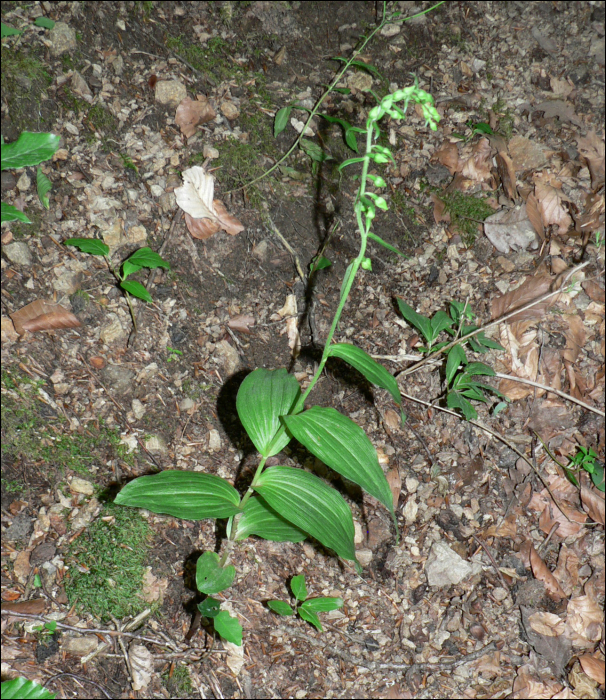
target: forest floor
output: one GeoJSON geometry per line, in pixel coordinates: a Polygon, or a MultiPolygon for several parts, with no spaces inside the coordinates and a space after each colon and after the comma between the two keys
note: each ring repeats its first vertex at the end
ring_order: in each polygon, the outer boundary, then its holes
{"type": "MultiPolygon", "coordinates": [[[[118,489],[136,476],[171,469],[205,471],[243,488],[259,461],[238,419],[234,398],[243,379],[255,368],[287,368],[305,388],[315,370],[340,295],[341,281],[360,244],[354,212],[358,166],[337,167],[356,154],[339,123],[315,116],[301,145],[282,162],[311,110],[344,63],[383,18],[381,2],[2,2],[2,22],[22,32],[2,39],[2,136],[11,143],[24,131],[59,134],[61,148],[40,168],[53,184],[47,210],[36,193],[36,167],[2,171],[2,199],[27,213],[32,222],[2,225],[2,680],[20,675],[46,685],[58,697],[303,698],[604,697],[604,491],[595,486],[604,461],[604,2],[449,2],[406,22],[389,22],[378,31],[324,102],[319,112],[362,129],[377,98],[417,81],[434,99],[442,121],[434,133],[412,104],[404,120],[382,120],[380,141],[395,158],[372,171],[385,179],[388,211],[378,211],[372,231],[407,257],[370,243],[371,270],[360,270],[334,340],[356,344],[397,375],[407,419],[402,425],[390,395],[341,362],[330,363],[311,394],[315,405],[333,407],[356,422],[370,438],[393,487],[400,538],[385,508],[322,464],[294,440],[273,462],[310,470],[332,482],[352,508],[362,574],[311,539],[297,544],[249,538],[234,549],[235,585],[218,597],[245,630],[241,647],[225,643],[196,616],[195,562],[204,551],[222,551],[225,521],[188,521],[112,504],[118,489]],[[482,381],[501,391],[471,402],[477,421],[447,410],[444,361],[408,369],[422,357],[423,335],[402,317],[397,298],[427,318],[465,303],[481,326],[558,289],[559,293],[485,332],[504,349],[467,355],[495,370],[482,381]],[[215,177],[215,195],[245,230],[193,238],[174,196],[185,169],[204,165],[215,177]],[[136,273],[154,301],[132,301],[139,325],[135,335],[128,303],[103,259],[62,244],[75,236],[104,240],[116,266],[143,245],[160,252],[171,268],[136,273]],[[266,606],[269,599],[289,600],[291,577],[304,573],[311,596],[343,597],[343,608],[322,615],[323,633],[299,618],[280,618],[266,606]],[[31,303],[41,331],[23,331],[17,313],[31,303]],[[285,130],[274,134],[275,114],[293,104],[285,130]],[[180,117],[193,104],[207,116],[188,126],[180,117]],[[309,278],[310,263],[319,254],[332,263],[309,278]],[[41,16],[56,22],[51,29],[34,23],[41,16]]],[[[386,9],[410,18],[432,3],[397,2],[386,9]]]]}

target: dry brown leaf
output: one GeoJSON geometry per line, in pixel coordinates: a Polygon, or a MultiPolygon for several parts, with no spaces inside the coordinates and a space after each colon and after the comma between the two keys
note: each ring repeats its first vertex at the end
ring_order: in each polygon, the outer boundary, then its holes
{"type": "Polygon", "coordinates": [[[582,242],[585,244],[593,232],[604,227],[605,219],[605,211],[606,211],[604,194],[591,193],[587,193],[585,197],[584,208],[583,210],[574,215],[575,225],[575,231],[582,236],[582,242]]]}
{"type": "Polygon", "coordinates": [[[584,654],[578,658],[583,670],[587,676],[600,685],[604,685],[605,681],[605,663],[604,659],[590,654],[584,654]]]}
{"type": "Polygon", "coordinates": [[[487,138],[482,138],[474,145],[472,154],[468,160],[464,163],[461,169],[461,174],[466,178],[478,182],[482,182],[490,179],[492,170],[491,146],[487,138]]]}
{"type": "Polygon", "coordinates": [[[566,625],[565,621],[556,614],[539,611],[530,615],[528,618],[529,623],[533,630],[542,635],[550,637],[554,637],[559,636],[564,633],[566,625]]]}
{"type": "Polygon", "coordinates": [[[579,558],[577,553],[569,548],[563,543],[560,548],[557,566],[553,573],[556,578],[567,595],[571,595],[578,583],[579,558]]]}
{"type": "Polygon", "coordinates": [[[589,595],[583,595],[569,601],[567,608],[567,635],[571,640],[576,648],[591,648],[601,639],[604,620],[604,612],[602,606],[594,599],[589,595]]]}
{"type": "Polygon", "coordinates": [[[606,302],[606,298],[605,291],[598,283],[592,280],[585,280],[582,284],[583,289],[589,297],[591,299],[596,302],[603,304],[606,302]]]}
{"type": "Polygon", "coordinates": [[[255,318],[249,315],[238,315],[229,320],[228,327],[236,331],[243,333],[250,334],[251,332],[251,328],[255,323],[255,318]]]}
{"type": "Polygon", "coordinates": [[[573,363],[577,360],[579,353],[584,346],[586,341],[586,332],[582,319],[577,315],[568,314],[561,317],[567,322],[568,328],[565,332],[566,342],[566,346],[563,354],[564,360],[573,363]]]}
{"type": "MultiPolygon", "coordinates": [[[[499,297],[495,298],[492,304],[492,319],[494,320],[518,308],[522,307],[549,292],[553,280],[548,274],[544,273],[534,276],[530,276],[517,288],[499,297]]],[[[539,303],[509,319],[508,323],[529,319],[539,318],[556,303],[557,295],[539,303]]]]}
{"type": "Polygon", "coordinates": [[[537,235],[528,215],[526,205],[519,205],[502,209],[484,220],[484,233],[498,251],[507,254],[513,251],[532,249],[536,249],[538,245],[537,235]]]}
{"type": "Polygon", "coordinates": [[[545,240],[544,228],[537,200],[534,193],[530,193],[526,200],[526,212],[529,220],[534,230],[542,240],[545,240]]]}
{"type": "Polygon", "coordinates": [[[181,101],[176,111],[175,118],[175,122],[179,127],[186,138],[191,137],[196,131],[196,125],[206,123],[214,119],[216,114],[205,95],[198,95],[198,100],[193,100],[188,97],[181,101]]]}
{"type": "Polygon", "coordinates": [[[46,607],[45,599],[40,598],[35,599],[13,602],[2,602],[2,610],[5,611],[17,612],[36,615],[44,614],[46,607]]]}
{"type": "Polygon", "coordinates": [[[535,195],[537,200],[542,221],[544,226],[557,225],[559,234],[562,235],[566,234],[572,226],[572,220],[568,212],[562,205],[563,198],[561,193],[553,186],[541,181],[535,184],[535,195]]]}
{"type": "Polygon", "coordinates": [[[25,331],[33,332],[44,330],[53,330],[78,327],[82,325],[76,316],[57,303],[44,300],[36,300],[15,312],[10,315],[16,331],[19,335],[24,335],[25,331]]]}
{"type": "Polygon", "coordinates": [[[198,165],[182,172],[184,184],[174,190],[177,203],[186,214],[186,223],[192,236],[203,239],[222,229],[234,236],[245,228],[236,218],[228,214],[222,202],[213,199],[214,189],[214,177],[203,168],[198,165]],[[211,223],[199,223],[200,220],[211,223]]]}
{"type": "Polygon", "coordinates": [[[437,224],[443,221],[449,223],[450,223],[450,213],[446,210],[446,206],[444,201],[438,197],[435,193],[431,193],[430,198],[434,205],[433,215],[435,223],[437,224]]]}
{"type": "Polygon", "coordinates": [[[439,150],[434,153],[431,159],[431,162],[438,162],[446,167],[452,176],[461,169],[461,165],[459,159],[458,149],[456,144],[445,140],[439,150]]]}
{"type": "Polygon", "coordinates": [[[552,600],[557,601],[564,599],[567,597],[552,573],[536,551],[533,545],[527,540],[529,546],[528,550],[529,556],[530,566],[536,579],[544,583],[547,593],[552,600]]]}
{"type": "Polygon", "coordinates": [[[606,517],[605,512],[605,501],[603,493],[598,491],[597,489],[590,489],[582,485],[581,490],[581,498],[584,509],[594,521],[604,526],[606,517]]]}
{"type": "Polygon", "coordinates": [[[393,504],[394,510],[397,509],[401,491],[402,482],[401,478],[400,473],[397,467],[394,467],[387,472],[386,477],[388,483],[392,494],[393,504]]]}
{"type": "Polygon", "coordinates": [[[497,153],[496,159],[497,169],[504,191],[511,201],[515,201],[518,197],[516,182],[516,175],[512,160],[505,151],[501,151],[497,153]]]}
{"type": "Polygon", "coordinates": [[[605,183],[605,146],[604,137],[599,138],[593,129],[586,137],[579,137],[577,140],[579,153],[585,158],[591,175],[592,187],[596,190],[605,183]]]}

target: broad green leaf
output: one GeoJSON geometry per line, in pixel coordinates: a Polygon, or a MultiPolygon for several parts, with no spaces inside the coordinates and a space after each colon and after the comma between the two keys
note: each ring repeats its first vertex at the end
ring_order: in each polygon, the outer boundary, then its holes
{"type": "Polygon", "coordinates": [[[465,374],[470,375],[476,375],[495,376],[494,370],[489,366],[483,363],[479,362],[473,362],[466,365],[465,374]]]}
{"type": "Polygon", "coordinates": [[[443,311],[439,311],[431,318],[431,325],[433,336],[432,340],[438,337],[439,333],[444,330],[452,326],[453,322],[449,315],[443,311]]]}
{"type": "Polygon", "coordinates": [[[197,559],[196,570],[196,584],[199,591],[204,594],[211,595],[218,593],[230,587],[235,577],[235,567],[231,566],[223,567],[219,565],[219,555],[213,552],[205,552],[197,559]]]}
{"type": "Polygon", "coordinates": [[[400,298],[396,298],[399,309],[406,321],[409,323],[422,333],[428,343],[433,340],[431,323],[429,319],[419,314],[410,306],[400,298]]]}
{"type": "Polygon", "coordinates": [[[343,599],[339,597],[320,597],[314,598],[305,601],[299,609],[304,608],[309,611],[317,613],[322,612],[329,612],[343,607],[343,599]]]}
{"type": "Polygon", "coordinates": [[[21,677],[8,681],[1,682],[1,696],[2,700],[50,700],[56,698],[56,694],[50,692],[38,683],[21,677]]]}
{"type": "Polygon", "coordinates": [[[51,159],[59,146],[60,136],[50,133],[41,133],[23,132],[16,141],[9,144],[2,144],[1,149],[1,169],[18,168],[37,165],[42,162],[51,159]]]}
{"type": "Polygon", "coordinates": [[[339,165],[338,170],[342,170],[345,167],[352,164],[364,161],[365,157],[356,157],[358,158],[354,158],[348,159],[344,161],[339,165]]]}
{"type": "Polygon", "coordinates": [[[295,612],[289,604],[283,601],[277,600],[271,600],[267,602],[268,607],[274,612],[282,616],[291,616],[295,614],[295,612]]]}
{"type": "Polygon", "coordinates": [[[315,406],[303,413],[293,416],[285,416],[284,420],[288,429],[300,443],[329,467],[360,486],[382,503],[394,517],[393,498],[388,483],[378,460],[376,450],[363,430],[350,419],[334,409],[315,406]]]}
{"type": "Polygon", "coordinates": [[[305,532],[286,520],[273,509],[259,496],[255,495],[246,502],[243,513],[237,524],[236,540],[242,540],[251,535],[255,535],[271,541],[280,542],[286,541],[296,543],[304,540],[309,536],[305,532]]]}
{"type": "Polygon", "coordinates": [[[17,220],[26,223],[32,223],[30,219],[21,211],[12,205],[1,203],[1,222],[8,222],[17,220]]]}
{"type": "Polygon", "coordinates": [[[55,22],[53,20],[46,17],[40,16],[34,22],[35,26],[43,27],[44,28],[51,29],[55,26],[55,22]]]}
{"type": "Polygon", "coordinates": [[[449,392],[447,395],[447,404],[449,408],[461,411],[466,420],[476,420],[479,416],[469,401],[456,392],[449,392]]]}
{"type": "Polygon", "coordinates": [[[292,578],[290,586],[293,594],[297,600],[301,601],[305,601],[308,594],[305,581],[305,575],[297,575],[292,578]]]}
{"type": "Polygon", "coordinates": [[[605,471],[603,465],[595,465],[595,468],[591,475],[592,480],[594,484],[600,491],[605,492],[605,471]]]}
{"type": "Polygon", "coordinates": [[[46,196],[52,188],[52,183],[48,178],[42,171],[39,166],[37,169],[37,191],[39,198],[45,209],[49,209],[49,198],[46,196]]]}
{"type": "Polygon", "coordinates": [[[71,245],[76,247],[84,253],[102,256],[106,256],[109,255],[109,247],[104,243],[98,239],[76,238],[72,238],[64,241],[64,245],[71,245]]]}
{"type": "Polygon", "coordinates": [[[497,415],[507,408],[509,404],[508,403],[507,401],[502,401],[504,402],[500,402],[494,407],[493,411],[493,415],[497,415]]]}
{"type": "Polygon", "coordinates": [[[199,603],[197,607],[200,614],[209,619],[213,619],[219,614],[221,601],[212,597],[208,597],[200,603],[199,603]]]}
{"type": "Polygon", "coordinates": [[[318,259],[313,261],[310,266],[310,270],[313,272],[330,267],[332,263],[329,259],[321,255],[318,259]]]}
{"type": "Polygon", "coordinates": [[[320,621],[316,613],[301,606],[298,609],[298,613],[302,619],[314,625],[318,630],[318,631],[323,632],[323,629],[320,621]]]}
{"type": "MultiPolygon", "coordinates": [[[[1,31],[0,38],[4,38],[10,36],[20,35],[22,32],[9,26],[4,23],[1,23],[1,31]]],[[[4,682],[2,686],[4,689],[4,682]]]]}
{"type": "Polygon", "coordinates": [[[285,518],[345,559],[355,561],[358,571],[361,571],[355,555],[353,519],[349,507],[341,495],[316,476],[303,470],[285,466],[276,466],[267,469],[262,473],[254,487],[267,503],[285,518]]]}
{"type": "Polygon", "coordinates": [[[360,348],[354,345],[346,343],[339,343],[329,346],[327,353],[328,357],[338,357],[344,360],[362,374],[367,380],[373,384],[389,391],[396,404],[400,405],[402,401],[397,381],[388,371],[384,366],[374,360],[364,351],[360,348]]]}
{"type": "Polygon", "coordinates": [[[215,631],[225,640],[236,645],[241,646],[242,644],[242,627],[238,620],[230,615],[227,611],[222,611],[213,619],[215,631]]]}
{"type": "Polygon", "coordinates": [[[446,381],[449,386],[458,369],[461,364],[465,364],[467,360],[464,350],[462,349],[460,345],[456,345],[449,351],[446,368],[446,381]]]}
{"type": "Polygon", "coordinates": [[[126,280],[120,282],[120,286],[126,291],[133,296],[141,299],[149,303],[153,302],[153,299],[150,294],[144,286],[140,283],[136,281],[132,280],[126,280]]]}
{"type": "Polygon", "coordinates": [[[140,270],[141,266],[133,264],[130,260],[126,260],[122,265],[122,271],[123,279],[126,279],[129,275],[134,273],[140,270]]]}
{"type": "Polygon", "coordinates": [[[345,142],[354,152],[358,153],[359,149],[356,136],[356,132],[354,128],[350,128],[345,131],[345,142]]]}
{"type": "Polygon", "coordinates": [[[470,124],[472,126],[474,133],[482,133],[491,135],[494,134],[493,130],[487,123],[479,122],[474,125],[470,124]]]}
{"type": "Polygon", "coordinates": [[[385,241],[377,235],[372,232],[368,232],[368,238],[378,243],[386,248],[392,252],[405,258],[409,258],[396,248],[385,241]]]}
{"type": "Polygon", "coordinates": [[[286,128],[292,110],[292,106],[290,105],[280,109],[276,114],[274,124],[274,139],[286,128]]]}
{"type": "Polygon", "coordinates": [[[301,138],[299,142],[299,147],[314,161],[320,163],[333,158],[329,154],[325,153],[323,149],[317,144],[309,139],[301,138]]]}
{"type": "Polygon", "coordinates": [[[475,336],[475,340],[482,345],[488,348],[504,351],[504,349],[502,345],[496,341],[490,339],[485,336],[484,332],[482,332],[475,336]]]}
{"type": "Polygon", "coordinates": [[[153,251],[147,246],[136,251],[128,258],[127,262],[128,262],[135,266],[153,269],[160,267],[167,269],[170,269],[170,264],[161,257],[160,255],[153,251]]]}
{"type": "Polygon", "coordinates": [[[239,417],[246,431],[256,448],[264,458],[277,454],[288,444],[290,438],[283,429],[280,417],[289,413],[293,408],[300,395],[300,388],[297,380],[284,369],[270,370],[259,368],[247,376],[242,383],[237,394],[236,405],[239,417]],[[280,431],[280,436],[275,439],[280,431]]]}
{"type": "Polygon", "coordinates": [[[220,477],[199,472],[168,470],[156,474],[139,477],[125,485],[117,496],[115,502],[121,505],[144,508],[153,512],[190,520],[199,520],[209,518],[227,518],[241,512],[239,506],[240,496],[233,486],[220,477]]]}

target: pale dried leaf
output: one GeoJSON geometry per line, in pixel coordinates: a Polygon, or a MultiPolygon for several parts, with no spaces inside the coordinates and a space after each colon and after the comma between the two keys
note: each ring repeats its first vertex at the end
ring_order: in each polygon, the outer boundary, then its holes
{"type": "Polygon", "coordinates": [[[534,547],[530,543],[529,554],[530,566],[536,579],[542,581],[545,586],[547,593],[552,600],[558,601],[566,598],[566,594],[561,588],[559,584],[547,566],[536,551],[534,547]]]}
{"type": "Polygon", "coordinates": [[[301,347],[301,343],[298,325],[298,319],[295,317],[291,317],[286,320],[286,330],[288,339],[288,343],[291,350],[293,358],[298,357],[301,347]]]}
{"type": "Polygon", "coordinates": [[[562,235],[568,232],[572,225],[572,220],[568,212],[562,205],[563,200],[560,192],[553,186],[544,182],[537,182],[535,186],[535,195],[537,200],[542,221],[544,226],[557,225],[559,234],[562,235]]]}
{"type": "Polygon", "coordinates": [[[497,153],[496,159],[497,169],[504,190],[508,197],[514,202],[518,197],[516,182],[516,175],[512,160],[505,151],[501,151],[497,153]]]}
{"type": "Polygon", "coordinates": [[[223,203],[219,200],[214,200],[213,204],[216,217],[221,228],[231,235],[236,235],[245,229],[245,228],[239,220],[228,213],[223,203]]]}
{"type": "Polygon", "coordinates": [[[605,503],[604,494],[595,489],[590,489],[582,485],[581,490],[581,498],[583,506],[585,510],[593,521],[599,523],[604,527],[606,518],[605,511],[605,503]]]}
{"type": "Polygon", "coordinates": [[[446,167],[449,171],[452,176],[462,168],[459,160],[459,155],[457,145],[446,140],[445,140],[439,150],[434,153],[431,159],[431,162],[438,162],[446,167]]]}
{"type": "Polygon", "coordinates": [[[563,354],[564,360],[573,363],[577,360],[579,353],[584,346],[586,341],[586,332],[583,322],[579,316],[575,314],[568,314],[562,317],[568,323],[568,328],[565,332],[566,342],[566,346],[563,354]]]}
{"type": "Polygon", "coordinates": [[[604,659],[588,654],[583,654],[579,659],[583,670],[587,676],[600,685],[604,685],[605,681],[605,663],[604,659]]]}
{"type": "Polygon", "coordinates": [[[602,607],[589,595],[583,595],[569,601],[567,608],[567,633],[576,648],[589,647],[593,647],[595,643],[599,641],[602,635],[602,630],[604,619],[604,612],[602,607]]]}
{"type": "Polygon", "coordinates": [[[191,137],[196,131],[196,125],[207,123],[215,118],[216,114],[206,97],[201,94],[196,101],[188,97],[181,101],[176,111],[175,118],[175,122],[187,138],[191,137]]]}
{"type": "Polygon", "coordinates": [[[461,172],[463,176],[476,182],[482,182],[490,179],[491,175],[492,167],[491,149],[490,142],[485,138],[481,138],[473,148],[472,156],[464,163],[461,172]]]}
{"type": "Polygon", "coordinates": [[[533,110],[543,112],[546,119],[554,118],[556,117],[562,121],[568,121],[578,126],[583,126],[583,124],[575,114],[573,106],[563,100],[549,100],[541,103],[535,106],[533,110]]]}
{"type": "MultiPolygon", "coordinates": [[[[550,291],[552,278],[544,273],[534,276],[530,276],[517,288],[495,299],[492,304],[492,320],[496,319],[516,309],[526,305],[550,291]]],[[[557,295],[539,303],[509,319],[508,323],[528,319],[540,318],[557,301],[557,295]]]]}
{"type": "Polygon", "coordinates": [[[199,166],[195,166],[187,170],[183,171],[182,175],[184,184],[180,188],[175,188],[174,192],[178,205],[188,214],[195,219],[207,218],[217,223],[217,219],[213,211],[214,177],[203,168],[199,166]]]}
{"type": "Polygon", "coordinates": [[[130,645],[128,653],[129,660],[132,671],[132,687],[134,691],[139,691],[145,689],[149,684],[152,678],[154,670],[153,665],[154,658],[151,652],[143,645],[134,643],[130,645]]]}
{"type": "Polygon", "coordinates": [[[25,306],[10,315],[16,331],[19,335],[24,335],[25,331],[33,332],[43,330],[55,330],[59,329],[79,327],[81,323],[75,315],[60,305],[53,302],[39,299],[25,306]]]}
{"type": "Polygon", "coordinates": [[[227,652],[227,656],[224,657],[227,665],[235,676],[239,675],[244,665],[244,649],[243,645],[237,645],[224,640],[223,645],[227,652]]]}
{"type": "Polygon", "coordinates": [[[526,200],[526,212],[529,220],[534,230],[543,241],[545,239],[544,228],[537,200],[534,193],[530,193],[526,200]]]}
{"type": "Polygon", "coordinates": [[[387,472],[386,477],[388,483],[392,494],[393,504],[394,510],[397,509],[401,491],[402,482],[400,473],[397,467],[394,467],[387,472]]]}
{"type": "Polygon", "coordinates": [[[589,169],[591,177],[592,187],[596,190],[604,184],[605,180],[605,146],[604,137],[599,138],[593,129],[586,137],[579,137],[577,140],[579,153],[586,159],[589,169]]]}
{"type": "Polygon", "coordinates": [[[230,319],[227,325],[233,330],[243,333],[250,334],[251,332],[251,328],[255,323],[255,318],[249,315],[239,315],[230,319]]]}
{"type": "Polygon", "coordinates": [[[296,295],[287,295],[284,306],[276,312],[280,318],[283,318],[297,315],[297,306],[296,295]]]}
{"type": "Polygon", "coordinates": [[[527,618],[533,630],[542,635],[551,637],[555,637],[563,634],[567,623],[558,616],[552,613],[538,611],[532,614],[527,618]]]}
{"type": "Polygon", "coordinates": [[[438,197],[435,193],[431,193],[430,198],[434,205],[433,215],[435,223],[437,224],[443,221],[449,223],[450,223],[450,213],[446,210],[446,206],[444,201],[438,197]]]}
{"type": "Polygon", "coordinates": [[[209,238],[220,230],[220,225],[213,220],[207,218],[197,219],[191,216],[186,212],[184,216],[187,227],[192,236],[197,239],[204,240],[209,238]]]}
{"type": "Polygon", "coordinates": [[[521,205],[511,208],[505,208],[488,217],[484,221],[484,230],[487,237],[499,252],[506,254],[512,251],[525,250],[529,248],[535,250],[538,246],[537,236],[526,209],[526,205],[521,205]]]}

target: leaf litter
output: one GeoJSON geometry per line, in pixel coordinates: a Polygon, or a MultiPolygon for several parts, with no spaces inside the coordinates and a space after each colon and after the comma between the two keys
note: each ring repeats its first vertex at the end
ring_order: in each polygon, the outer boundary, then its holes
{"type": "MultiPolygon", "coordinates": [[[[324,639],[331,651],[318,653],[317,639],[276,634],[258,601],[283,585],[284,575],[304,572],[328,593],[343,586],[339,565],[316,549],[249,541],[255,590],[242,581],[232,604],[264,647],[247,641],[244,661],[213,655],[211,672],[202,663],[192,673],[205,693],[250,698],[263,672],[265,691],[278,695],[351,693],[352,683],[368,696],[495,696],[513,692],[523,697],[554,696],[574,688],[576,696],[590,696],[603,681],[604,499],[584,473],[577,491],[534,438],[532,427],[562,464],[568,464],[578,445],[592,446],[604,460],[604,247],[594,243],[604,229],[603,93],[581,70],[604,71],[585,46],[595,44],[599,8],[554,5],[544,17],[536,16],[538,4],[481,7],[470,2],[462,15],[454,4],[445,7],[454,36],[437,53],[422,46],[446,25],[430,13],[415,27],[384,33],[385,46],[366,57],[401,87],[410,39],[418,40],[427,66],[418,68],[421,81],[431,80],[442,117],[442,135],[421,135],[419,114],[388,127],[397,163],[386,172],[393,198],[404,192],[411,204],[377,232],[399,248],[403,242],[389,231],[417,231],[408,260],[395,262],[372,251],[374,271],[354,293],[342,334],[372,354],[397,358],[413,353],[415,333],[393,312],[391,297],[397,294],[429,317],[455,299],[467,300],[485,322],[524,307],[550,292],[558,293],[515,315],[493,332],[507,350],[487,356],[489,364],[512,377],[498,383],[512,402],[499,418],[480,408],[481,418],[505,436],[540,470],[546,485],[482,433],[432,409],[409,406],[409,422],[419,439],[396,420],[386,441],[371,405],[330,374],[325,397],[369,429],[382,457],[406,526],[401,547],[381,540],[381,523],[356,513],[374,546],[361,539],[371,576],[349,586],[347,604],[324,639]],[[471,245],[443,203],[452,192],[483,197],[512,220],[501,227],[500,248],[488,235],[494,220],[472,221],[478,239],[471,245]],[[423,563],[438,540],[483,569],[479,583],[472,578],[450,588],[428,587],[423,563]],[[445,673],[448,659],[472,653],[480,639],[500,642],[502,648],[445,673]],[[583,256],[591,263],[573,289],[560,282],[583,256]],[[427,195],[423,178],[430,160],[444,168],[427,195]],[[585,401],[591,411],[549,393],[551,387],[585,401]],[[480,44],[468,30],[471,22],[489,39],[480,44]],[[462,479],[465,464],[479,464],[468,482],[462,479]],[[433,199],[435,226],[414,227],[428,218],[433,199]],[[377,668],[379,663],[406,665],[406,671],[377,668]],[[478,123],[489,123],[493,133],[474,133],[478,123]],[[469,537],[472,530],[486,543],[488,553],[469,537]],[[356,674],[350,658],[367,670],[356,674]],[[516,634],[522,621],[529,639],[516,634]],[[435,462],[431,467],[419,437],[435,462]],[[537,381],[544,389],[514,380],[537,381]]],[[[10,316],[39,297],[54,298],[83,323],[76,331],[50,323],[51,334],[25,334],[18,340],[2,318],[3,364],[47,381],[39,403],[68,414],[75,431],[89,418],[104,418],[123,429],[131,442],[162,424],[171,425],[153,453],[167,467],[210,469],[232,479],[241,454],[214,413],[222,386],[241,366],[281,366],[310,335],[296,322],[304,303],[289,262],[245,195],[213,196],[227,172],[221,161],[229,145],[256,142],[260,127],[244,120],[261,111],[262,88],[271,85],[273,111],[332,77],[327,65],[301,54],[280,42],[262,47],[263,57],[234,47],[229,69],[251,64],[259,70],[244,80],[205,78],[162,50],[167,36],[156,34],[158,56],[150,56],[144,21],[126,21],[112,7],[106,10],[133,52],[110,47],[101,36],[89,70],[52,70],[51,99],[62,100],[67,84],[84,103],[107,105],[120,126],[115,134],[89,129],[82,105],[63,103],[53,117],[67,147],[47,176],[70,187],[51,197],[51,210],[36,236],[3,229],[3,301],[10,316]],[[102,269],[59,253],[57,243],[86,228],[91,236],[114,236],[117,246],[145,246],[165,239],[168,257],[182,266],[177,287],[164,272],[156,282],[159,302],[147,319],[146,340],[133,352],[122,343],[129,316],[102,269]],[[176,171],[186,174],[194,150],[220,165],[182,184],[176,171]],[[186,222],[194,243],[170,228],[180,192],[187,185],[186,222]],[[162,105],[154,88],[159,80],[182,84],[162,105]],[[182,97],[193,75],[208,92],[193,99],[182,97]],[[188,357],[165,365],[166,347],[181,347],[188,357]],[[24,240],[36,256],[29,264],[11,244],[24,240]],[[194,378],[206,389],[195,386],[195,401],[186,393],[194,378]],[[268,255],[247,256],[248,236],[252,247],[268,255]],[[92,377],[74,358],[88,358],[92,377]],[[115,335],[103,331],[110,318],[115,335]]],[[[259,23],[269,33],[327,22],[325,55],[346,54],[357,35],[347,8],[319,17],[258,2],[248,15],[229,3],[221,19],[204,9],[155,7],[155,27],[192,32],[201,46],[214,39],[214,54],[259,23]]],[[[60,604],[65,573],[60,554],[67,522],[90,498],[81,493],[73,502],[42,484],[36,492],[13,498],[6,512],[28,517],[35,535],[16,546],[17,559],[2,598],[22,597],[39,539],[58,542],[57,574],[48,583],[60,604]]],[[[305,184],[268,179],[261,187],[272,215],[303,261],[317,254],[313,216],[301,217],[287,194],[275,194],[285,182],[297,205],[317,200],[305,184]]],[[[152,516],[167,567],[186,560],[192,549],[188,526],[152,516]]],[[[380,78],[360,70],[348,77],[341,116],[358,125],[380,78]]],[[[160,647],[149,644],[136,684],[142,693],[160,693],[159,676],[168,663],[160,647]]],[[[167,609],[175,636],[190,623],[180,601],[188,596],[170,568],[167,609]]],[[[321,341],[338,290],[329,271],[319,283],[315,319],[321,341]]],[[[412,398],[440,399],[440,378],[424,370],[406,381],[412,398]]],[[[325,251],[337,273],[347,265],[347,236],[325,251]]],[[[115,461],[90,477],[91,482],[113,483],[127,467],[115,461]]],[[[31,192],[24,181],[8,190],[12,203],[31,210],[31,192]]],[[[345,212],[352,204],[335,189],[321,195],[323,206],[345,212]]],[[[66,10],[64,20],[86,34],[92,24],[66,10]]],[[[302,352],[293,368],[302,381],[312,372],[302,352]]],[[[200,527],[199,549],[213,549],[214,535],[200,527]]],[[[115,662],[121,691],[130,692],[128,678],[115,662]]],[[[26,472],[35,484],[40,471],[25,458],[26,472]]],[[[259,159],[271,165],[276,157],[259,145],[259,159]]],[[[373,398],[385,416],[392,406],[378,394],[373,398]]],[[[312,179],[302,153],[295,169],[312,179]]],[[[84,611],[73,622],[95,626],[84,611]]],[[[19,672],[20,660],[8,650],[9,664],[19,672]]],[[[200,648],[180,647],[177,654],[195,655],[200,648]]],[[[59,669],[80,661],[68,654],[59,669]]],[[[16,391],[3,384],[3,399],[16,391]]],[[[150,469],[142,460],[135,473],[150,469]]]]}

